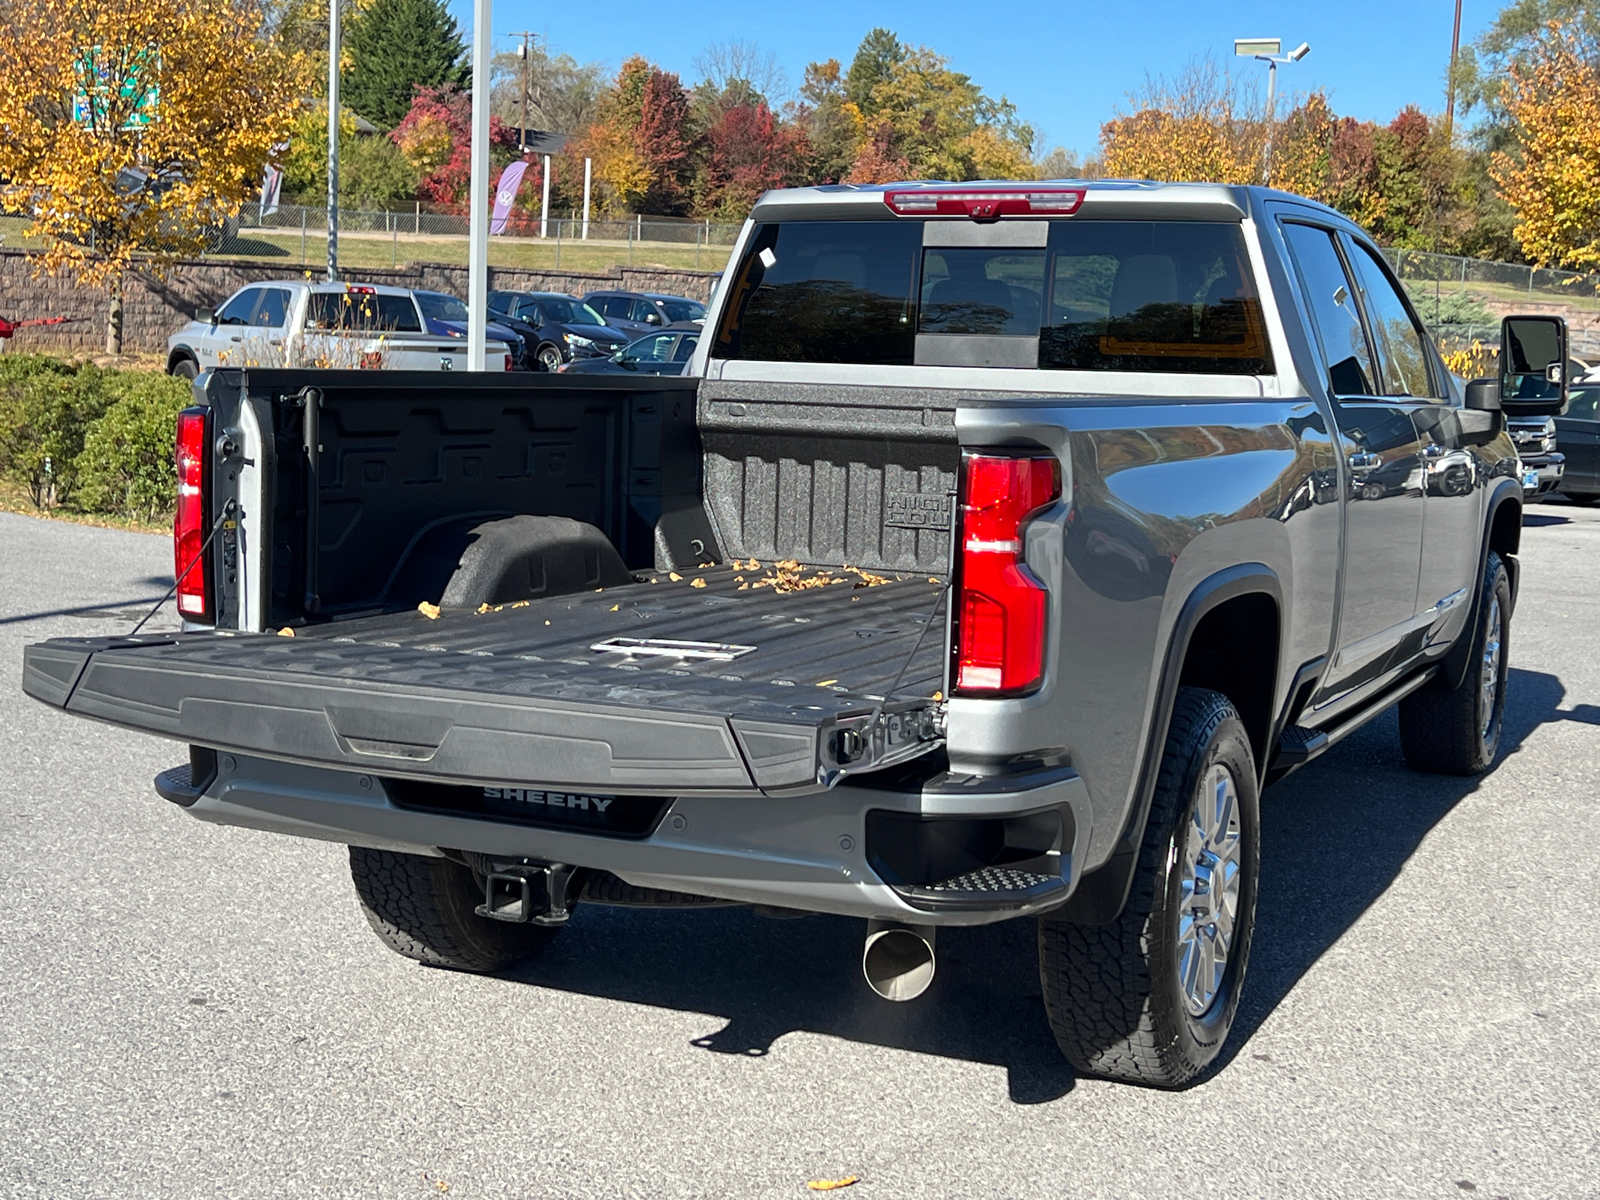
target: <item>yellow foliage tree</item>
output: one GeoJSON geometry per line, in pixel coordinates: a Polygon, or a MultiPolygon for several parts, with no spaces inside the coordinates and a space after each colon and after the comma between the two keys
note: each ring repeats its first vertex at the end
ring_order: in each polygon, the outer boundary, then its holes
{"type": "Polygon", "coordinates": [[[1173,83],[1155,82],[1134,98],[1137,110],[1106,123],[1101,132],[1104,175],[1174,182],[1214,182],[1241,185],[1262,183],[1317,199],[1325,199],[1336,120],[1323,94],[1314,93],[1294,105],[1287,116],[1273,123],[1270,178],[1266,178],[1268,122],[1264,107],[1207,59],[1190,65],[1173,83]]]}
{"type": "Polygon", "coordinates": [[[1600,266],[1600,78],[1582,55],[1577,37],[1553,21],[1525,65],[1513,64],[1503,96],[1516,136],[1516,153],[1495,153],[1489,172],[1517,217],[1515,235],[1524,252],[1537,263],[1590,271],[1600,266]]]}
{"type": "Polygon", "coordinates": [[[168,258],[202,249],[211,230],[234,213],[259,178],[273,148],[284,141],[301,106],[301,62],[268,35],[256,0],[8,0],[0,42],[0,209],[32,217],[30,234],[47,239],[42,270],[75,270],[84,281],[106,286],[109,298],[107,351],[121,353],[122,279],[137,251],[168,258]]]}

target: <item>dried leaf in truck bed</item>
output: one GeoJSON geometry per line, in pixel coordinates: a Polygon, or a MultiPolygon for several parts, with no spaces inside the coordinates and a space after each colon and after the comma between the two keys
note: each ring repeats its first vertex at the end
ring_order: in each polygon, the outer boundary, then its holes
{"type": "Polygon", "coordinates": [[[285,626],[277,631],[277,635],[281,637],[287,637],[292,638],[296,636],[292,627],[285,626]]]}
{"type": "Polygon", "coordinates": [[[809,1181],[806,1186],[809,1190],[818,1191],[829,1191],[851,1186],[859,1181],[860,1176],[850,1175],[840,1179],[832,1180],[822,1179],[809,1181]]]}
{"type": "Polygon", "coordinates": [[[430,620],[437,620],[440,615],[440,606],[425,601],[418,604],[417,612],[419,612],[430,620]]]}
{"type": "Polygon", "coordinates": [[[698,577],[690,581],[690,586],[693,588],[698,588],[702,589],[707,586],[704,578],[698,577]]]}
{"type": "Polygon", "coordinates": [[[669,572],[669,579],[674,582],[681,581],[683,577],[678,572],[669,572]]]}

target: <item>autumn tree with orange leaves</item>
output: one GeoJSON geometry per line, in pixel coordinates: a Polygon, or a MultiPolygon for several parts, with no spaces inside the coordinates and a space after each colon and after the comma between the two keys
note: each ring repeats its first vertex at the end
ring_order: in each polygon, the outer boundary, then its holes
{"type": "Polygon", "coordinates": [[[1516,139],[1512,152],[1495,153],[1490,172],[1516,216],[1515,236],[1527,256],[1537,263],[1586,270],[1600,269],[1600,76],[1587,60],[1577,34],[1552,21],[1524,63],[1511,63],[1502,99],[1516,139]]]}
{"type": "Polygon", "coordinates": [[[233,215],[259,181],[272,149],[284,141],[302,103],[301,62],[269,36],[256,0],[9,0],[0,30],[0,210],[32,217],[30,234],[46,240],[41,269],[74,272],[87,283],[106,286],[108,295],[107,352],[121,352],[123,278],[138,252],[165,259],[202,250],[212,230],[233,215]]]}

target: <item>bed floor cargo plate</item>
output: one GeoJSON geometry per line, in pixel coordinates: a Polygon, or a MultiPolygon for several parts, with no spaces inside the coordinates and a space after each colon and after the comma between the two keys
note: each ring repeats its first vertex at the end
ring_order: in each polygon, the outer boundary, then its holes
{"type": "Polygon", "coordinates": [[[686,790],[797,789],[913,758],[940,745],[944,582],[920,575],[869,588],[847,582],[784,594],[750,585],[771,571],[722,566],[632,585],[478,612],[400,613],[346,620],[298,630],[295,637],[221,632],[100,639],[53,639],[25,650],[24,689],[66,711],[201,745],[397,777],[449,782],[552,786],[653,794],[686,790]]]}

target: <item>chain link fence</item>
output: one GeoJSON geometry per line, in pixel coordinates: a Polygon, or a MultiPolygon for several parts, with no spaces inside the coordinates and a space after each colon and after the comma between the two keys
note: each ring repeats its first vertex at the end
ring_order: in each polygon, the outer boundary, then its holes
{"type": "MultiPolygon", "coordinates": [[[[659,217],[596,218],[552,217],[545,220],[517,210],[509,217],[502,232],[490,236],[490,265],[571,270],[602,270],[620,266],[657,266],[679,269],[721,270],[741,225],[659,217]]],[[[430,212],[417,203],[410,211],[338,210],[338,251],[342,267],[396,267],[412,261],[466,263],[470,220],[467,214],[430,212]]],[[[311,269],[326,263],[328,216],[326,207],[286,204],[266,213],[258,203],[249,203],[214,238],[207,254],[221,257],[274,260],[311,269]]]]}

